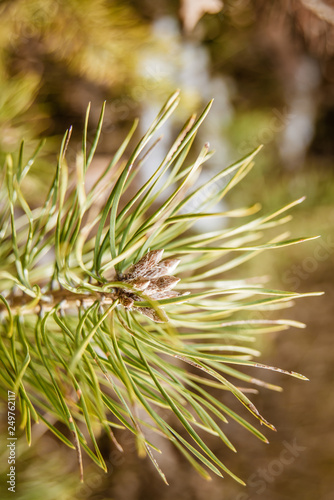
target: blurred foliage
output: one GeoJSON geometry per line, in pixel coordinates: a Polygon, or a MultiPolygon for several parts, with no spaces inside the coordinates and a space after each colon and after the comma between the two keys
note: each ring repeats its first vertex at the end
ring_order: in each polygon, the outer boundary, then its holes
{"type": "Polygon", "coordinates": [[[12,0],[3,2],[0,7],[0,151],[15,151],[23,136],[28,139],[38,136],[42,131],[54,132],[50,122],[60,111],[52,108],[52,101],[59,99],[58,95],[66,92],[66,81],[72,78],[85,80],[101,87],[104,97],[111,91],[118,93],[123,87],[132,88],[139,77],[138,58],[139,50],[146,44],[152,44],[149,34],[149,28],[139,19],[131,8],[122,2],[99,0],[93,2],[89,0],[12,0]]]}

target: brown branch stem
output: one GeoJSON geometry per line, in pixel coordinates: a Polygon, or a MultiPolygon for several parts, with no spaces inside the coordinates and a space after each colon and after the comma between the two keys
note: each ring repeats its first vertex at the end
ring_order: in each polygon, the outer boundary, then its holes
{"type": "MultiPolygon", "coordinates": [[[[65,289],[60,289],[42,294],[36,305],[35,299],[28,295],[23,293],[19,295],[16,293],[12,293],[7,296],[6,300],[10,308],[13,315],[22,314],[37,314],[42,311],[46,312],[50,311],[59,305],[62,310],[67,309],[76,309],[81,305],[88,307],[98,300],[101,304],[110,305],[115,301],[116,297],[114,293],[99,292],[95,291],[90,291],[86,293],[81,292],[75,293],[65,289]]],[[[7,313],[7,310],[4,304],[0,302],[0,314],[7,313]]]]}

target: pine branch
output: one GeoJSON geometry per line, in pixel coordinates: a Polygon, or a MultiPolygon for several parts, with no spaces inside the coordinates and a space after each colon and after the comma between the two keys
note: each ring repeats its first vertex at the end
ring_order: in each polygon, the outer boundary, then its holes
{"type": "Polygon", "coordinates": [[[210,393],[210,386],[231,392],[262,424],[275,429],[259,412],[246,394],[255,392],[252,384],[280,391],[279,387],[243,373],[238,367],[249,366],[277,371],[302,379],[303,375],[253,361],[260,353],[248,346],[256,334],[305,326],[297,321],[267,319],[266,310],[283,308],[297,298],[313,295],[265,289],[260,280],[224,280],[224,273],[265,251],[302,242],[306,238],[290,239],[287,232],[265,241],[266,230],[286,224],[290,218],[284,213],[303,200],[298,200],[268,215],[253,216],[261,209],[259,205],[219,213],[209,212],[251,169],[258,149],[222,171],[199,187],[194,187],[199,171],[212,154],[207,143],[194,162],[187,158],[199,127],[210,109],[211,102],[198,117],[193,114],[181,129],[165,158],[148,181],[138,189],[137,173],[147,160],[150,149],[159,143],[155,135],[177,106],[179,98],[177,91],[167,101],[146,133],[124,161],[124,154],[136,129],[136,122],[108,165],[91,189],[87,191],[86,176],[93,163],[103,123],[103,108],[91,148],[87,151],[88,108],[82,147],[77,157],[76,172],[70,175],[65,160],[70,131],[63,138],[53,180],[43,204],[32,210],[24,196],[24,183],[40,149],[24,163],[23,146],[17,158],[8,156],[2,173],[0,219],[0,292],[0,375],[3,396],[5,388],[16,390],[21,412],[21,427],[26,429],[28,444],[31,439],[31,421],[41,421],[67,446],[76,450],[82,477],[82,451],[103,469],[107,468],[95,438],[102,432],[107,433],[115,446],[121,449],[112,431],[113,427],[127,429],[135,436],[140,453],[147,454],[163,480],[167,482],[152,453],[156,447],[145,438],[145,427],[152,429],[172,442],[204,477],[208,477],[207,469],[220,476],[225,473],[242,483],[207,446],[203,433],[215,434],[229,449],[236,450],[222,429],[231,417],[265,443],[268,439],[253,426],[210,393]],[[218,217],[228,221],[241,218],[241,224],[202,234],[193,230],[197,220],[218,217]],[[189,440],[182,437],[169,419],[159,413],[160,407],[172,413],[187,431],[189,440]],[[57,421],[64,423],[70,432],[66,436],[53,424],[57,421]],[[195,212],[188,209],[195,197],[199,201],[195,212]],[[138,407],[145,410],[147,418],[139,417],[138,407]],[[231,382],[230,378],[242,381],[243,387],[231,382]],[[257,320],[249,313],[258,313],[257,320]]]}

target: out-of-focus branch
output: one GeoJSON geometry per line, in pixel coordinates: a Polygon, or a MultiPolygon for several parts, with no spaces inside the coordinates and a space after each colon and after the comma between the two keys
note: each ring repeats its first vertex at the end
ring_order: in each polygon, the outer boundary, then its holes
{"type": "Polygon", "coordinates": [[[300,0],[303,6],[310,11],[320,19],[334,25],[334,7],[327,4],[322,0],[300,0]]]}

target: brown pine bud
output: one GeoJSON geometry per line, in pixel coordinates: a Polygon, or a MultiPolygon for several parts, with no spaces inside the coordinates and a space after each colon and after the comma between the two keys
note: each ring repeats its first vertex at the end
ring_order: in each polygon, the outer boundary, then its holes
{"type": "Polygon", "coordinates": [[[163,249],[159,250],[156,250],[149,252],[143,256],[140,260],[129,269],[125,276],[126,279],[132,279],[138,277],[146,277],[146,273],[153,269],[158,263],[161,259],[164,251],[163,249]]]}
{"type": "Polygon", "coordinates": [[[166,259],[162,261],[161,261],[156,267],[146,273],[145,276],[147,278],[155,278],[173,273],[173,272],[179,263],[181,261],[178,259],[166,259]]]}
{"type": "Polygon", "coordinates": [[[179,292],[172,290],[164,290],[150,295],[150,298],[155,299],[155,300],[171,298],[180,296],[181,295],[179,292]]]}
{"type": "Polygon", "coordinates": [[[146,290],[146,293],[149,295],[163,291],[172,289],[180,280],[180,278],[177,278],[173,276],[166,275],[158,278],[151,279],[149,285],[146,290]]]}
{"type": "Polygon", "coordinates": [[[166,314],[163,310],[159,308],[159,315],[154,309],[147,307],[136,307],[136,310],[145,316],[146,316],[154,321],[159,323],[163,323],[168,321],[168,318],[166,314]]]}
{"type": "Polygon", "coordinates": [[[131,309],[133,305],[134,301],[131,297],[127,296],[122,296],[120,299],[121,304],[127,309],[131,309]]]}
{"type": "MultiPolygon", "coordinates": [[[[142,257],[138,262],[131,266],[123,276],[119,276],[120,280],[132,285],[133,289],[144,292],[146,296],[156,300],[178,297],[181,293],[171,290],[181,279],[171,275],[179,263],[179,259],[175,259],[171,258],[161,261],[164,250],[155,250],[149,252],[142,257]]],[[[133,305],[135,301],[138,303],[145,301],[144,297],[140,297],[132,290],[121,288],[115,293],[119,298],[121,304],[127,309],[134,309],[156,322],[165,322],[169,320],[163,309],[157,309],[150,307],[142,307],[133,305]]]]}
{"type": "Polygon", "coordinates": [[[150,280],[145,278],[139,277],[138,278],[127,280],[127,283],[131,284],[136,290],[143,291],[149,286],[150,282],[150,280]]]}
{"type": "Polygon", "coordinates": [[[166,270],[164,274],[172,274],[180,262],[180,259],[173,258],[175,259],[169,258],[171,259],[165,259],[159,263],[159,267],[166,270]]]}
{"type": "Polygon", "coordinates": [[[150,279],[151,281],[151,279],[159,277],[165,274],[166,274],[160,267],[159,265],[158,265],[145,273],[145,278],[150,279]]]}

